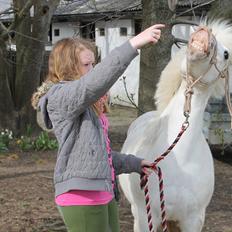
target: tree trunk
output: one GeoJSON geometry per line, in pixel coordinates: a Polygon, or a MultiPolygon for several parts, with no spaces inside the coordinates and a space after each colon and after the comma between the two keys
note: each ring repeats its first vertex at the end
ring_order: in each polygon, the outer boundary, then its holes
{"type": "Polygon", "coordinates": [[[32,109],[30,100],[32,95],[36,88],[40,83],[40,74],[43,62],[44,53],[45,49],[45,43],[47,42],[48,34],[49,27],[52,15],[57,6],[60,1],[35,1],[34,6],[34,15],[30,25],[28,26],[27,19],[20,25],[19,30],[20,33],[17,37],[16,43],[17,45],[17,66],[16,73],[15,92],[16,106],[18,113],[18,123],[17,128],[20,132],[29,125],[37,125],[36,122],[35,111],[32,109]],[[20,35],[23,34],[27,34],[29,28],[31,37],[35,39],[27,39],[29,38],[20,35]]]}
{"type": "Polygon", "coordinates": [[[14,105],[12,99],[12,94],[10,86],[9,77],[9,71],[11,67],[12,69],[12,64],[9,63],[7,59],[8,53],[6,47],[6,45],[4,41],[0,40],[0,128],[8,128],[12,129],[15,125],[15,123],[13,119],[15,116],[14,105]]]}
{"type": "Polygon", "coordinates": [[[143,30],[153,24],[160,23],[166,24],[166,28],[162,31],[162,35],[160,40],[157,44],[145,47],[146,48],[141,49],[140,74],[139,99],[139,109],[145,112],[155,109],[154,100],[154,94],[156,89],[156,85],[159,79],[161,73],[167,63],[170,59],[171,55],[171,47],[173,42],[171,34],[171,28],[167,26],[173,14],[169,9],[167,0],[162,0],[158,1],[154,0],[142,0],[143,12],[143,30]]]}
{"type": "MultiPolygon", "coordinates": [[[[59,3],[59,0],[52,0],[48,1],[44,0],[34,1],[34,15],[31,16],[29,11],[24,14],[24,18],[20,25],[16,29],[16,47],[17,51],[16,62],[16,76],[13,84],[13,88],[9,92],[9,85],[10,81],[8,76],[4,70],[0,69],[1,81],[0,87],[1,95],[1,99],[5,99],[0,104],[0,128],[8,128],[14,130],[15,134],[20,134],[24,133],[28,125],[37,125],[36,120],[36,115],[33,109],[32,109],[30,101],[32,94],[40,83],[40,75],[43,62],[45,47],[45,43],[47,42],[48,34],[51,18],[55,10],[59,3]]],[[[14,0],[14,7],[19,11],[23,8],[27,1],[28,0],[22,0],[20,1],[14,0]]],[[[0,63],[5,56],[0,55],[0,63]]],[[[18,16],[16,13],[15,19],[17,22],[18,16]]]]}

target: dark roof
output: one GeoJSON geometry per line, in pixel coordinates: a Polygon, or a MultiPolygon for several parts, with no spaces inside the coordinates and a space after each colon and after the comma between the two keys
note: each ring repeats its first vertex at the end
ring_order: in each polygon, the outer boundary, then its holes
{"type": "Polygon", "coordinates": [[[125,1],[119,0],[94,0],[96,1],[90,0],[79,0],[77,1],[71,1],[66,4],[62,3],[57,9],[55,13],[55,15],[69,15],[76,14],[74,15],[83,14],[100,13],[115,12],[119,12],[138,11],[142,11],[141,0],[123,0],[125,1]]]}
{"type": "Polygon", "coordinates": [[[212,1],[208,0],[178,0],[178,3],[177,4],[179,7],[184,6],[191,6],[191,5],[195,6],[199,5],[208,4],[212,1]]]}
{"type": "Polygon", "coordinates": [[[201,12],[207,11],[210,9],[211,3],[214,1],[212,0],[168,0],[169,6],[171,10],[176,12],[177,13],[181,13],[186,11],[185,15],[192,15],[193,10],[194,10],[194,13],[197,14],[201,15],[203,13],[201,12]],[[194,8],[192,9],[190,8],[194,8]]]}
{"type": "MultiPolygon", "coordinates": [[[[116,15],[121,14],[119,15],[131,14],[133,13],[138,15],[142,13],[142,0],[75,0],[65,1],[69,3],[64,4],[65,0],[64,0],[57,9],[54,15],[55,17],[57,16],[60,18],[69,16],[72,17],[88,17],[91,15],[94,15],[94,17],[99,17],[107,13],[112,12],[116,15]]],[[[202,16],[210,9],[212,0],[168,0],[169,5],[170,9],[179,15],[198,15],[202,16]]],[[[113,18],[113,15],[109,16],[113,18]]]]}

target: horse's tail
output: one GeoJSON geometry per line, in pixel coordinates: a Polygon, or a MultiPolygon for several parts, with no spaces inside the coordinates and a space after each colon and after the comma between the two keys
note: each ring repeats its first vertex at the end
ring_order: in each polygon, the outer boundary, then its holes
{"type": "Polygon", "coordinates": [[[168,224],[168,231],[171,232],[181,232],[180,228],[179,227],[177,222],[173,221],[169,221],[167,222],[168,224]]]}

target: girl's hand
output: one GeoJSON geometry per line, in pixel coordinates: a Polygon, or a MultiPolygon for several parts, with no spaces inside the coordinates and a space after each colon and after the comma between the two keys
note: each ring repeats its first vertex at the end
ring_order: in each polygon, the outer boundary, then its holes
{"type": "Polygon", "coordinates": [[[165,27],[165,25],[163,24],[156,24],[146,29],[136,36],[134,37],[129,40],[132,46],[133,47],[137,49],[138,49],[147,44],[150,43],[156,44],[160,38],[161,34],[161,29],[165,27]]]}
{"type": "Polygon", "coordinates": [[[153,163],[149,161],[145,160],[142,160],[141,163],[142,171],[145,175],[149,176],[153,171],[154,170],[150,168],[153,166],[153,163]]]}

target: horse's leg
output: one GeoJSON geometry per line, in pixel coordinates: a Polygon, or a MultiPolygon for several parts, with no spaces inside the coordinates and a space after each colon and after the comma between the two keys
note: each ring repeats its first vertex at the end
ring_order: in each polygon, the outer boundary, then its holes
{"type": "MultiPolygon", "coordinates": [[[[139,204],[133,205],[131,205],[131,209],[134,219],[134,232],[149,232],[148,221],[147,215],[145,207],[145,205],[140,203],[139,204]]],[[[156,215],[152,215],[153,219],[153,228],[156,232],[159,225],[159,221],[157,217],[154,216],[156,215]]]]}
{"type": "Polygon", "coordinates": [[[135,205],[131,205],[131,211],[134,218],[134,230],[132,231],[136,232],[147,231],[147,223],[146,214],[144,210],[145,210],[143,206],[140,209],[139,204],[135,205]],[[141,212],[144,211],[144,213],[141,212]]]}
{"type": "Polygon", "coordinates": [[[205,215],[205,211],[203,212],[197,212],[194,214],[189,215],[187,219],[183,219],[180,223],[181,232],[201,232],[204,224],[205,215]]]}

